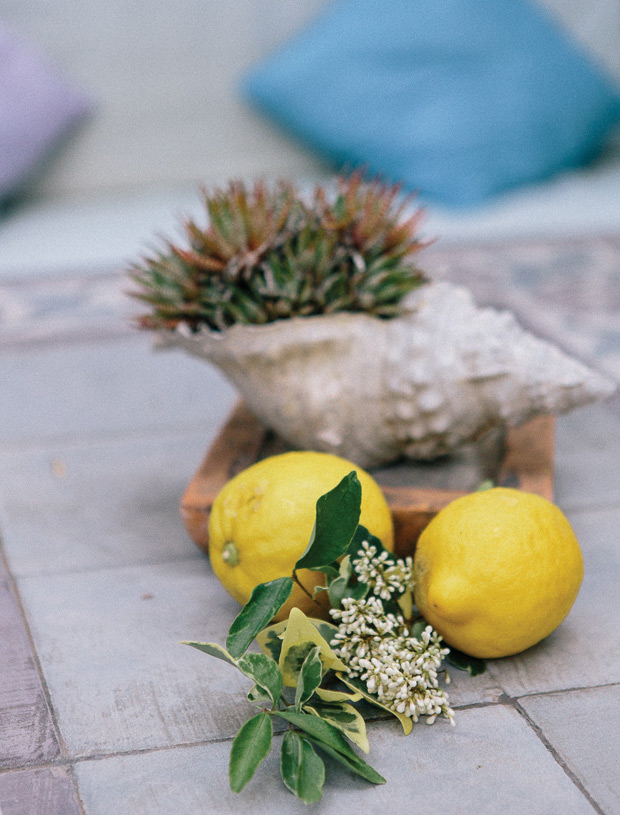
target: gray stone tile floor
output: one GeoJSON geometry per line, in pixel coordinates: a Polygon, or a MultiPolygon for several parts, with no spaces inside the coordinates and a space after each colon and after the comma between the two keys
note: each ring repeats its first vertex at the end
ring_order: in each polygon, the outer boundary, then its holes
{"type": "MultiPolygon", "coordinates": [[[[236,399],[232,388],[210,367],[177,353],[154,354],[147,337],[128,328],[123,276],[112,269],[102,275],[35,277],[0,283],[0,476],[0,532],[4,559],[0,560],[0,815],[168,815],[285,811],[422,813],[620,813],[620,407],[617,399],[558,418],[556,437],[556,502],[567,512],[583,548],[587,576],[568,619],[546,641],[518,656],[490,663],[486,673],[474,679],[455,672],[449,695],[456,709],[456,728],[440,720],[431,728],[420,725],[405,739],[394,722],[378,719],[370,725],[371,762],[389,781],[375,788],[330,766],[322,803],[306,809],[280,784],[275,754],[239,796],[228,791],[227,764],[231,739],[250,710],[245,683],[226,665],[179,644],[184,639],[222,641],[238,609],[213,576],[207,558],[189,541],[178,512],[179,497],[236,399]]],[[[572,256],[563,241],[440,249],[431,257],[432,265],[458,280],[466,275],[478,298],[513,308],[541,333],[598,364],[620,382],[620,332],[617,291],[620,278],[620,242],[604,237],[574,241],[572,256]]]]}

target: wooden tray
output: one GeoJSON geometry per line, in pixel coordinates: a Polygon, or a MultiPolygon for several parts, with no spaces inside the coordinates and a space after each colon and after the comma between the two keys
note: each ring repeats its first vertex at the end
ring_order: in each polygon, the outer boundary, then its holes
{"type": "MultiPolygon", "coordinates": [[[[260,459],[290,449],[279,439],[264,428],[243,403],[238,403],[209,450],[182,497],[180,511],[189,535],[200,548],[208,550],[208,518],[213,501],[224,484],[236,474],[260,459]]],[[[437,512],[454,499],[476,488],[471,483],[455,489],[453,484],[444,489],[440,486],[422,487],[419,482],[453,481],[459,477],[459,464],[447,459],[437,465],[407,464],[371,471],[382,488],[392,512],[395,526],[395,551],[400,556],[413,553],[419,534],[437,512]]],[[[509,486],[538,494],[553,501],[554,418],[549,416],[540,416],[521,426],[509,429],[504,436],[471,446],[470,455],[481,457],[481,475],[478,483],[488,476],[498,485],[509,486]]],[[[472,466],[466,468],[471,480],[472,466]]]]}

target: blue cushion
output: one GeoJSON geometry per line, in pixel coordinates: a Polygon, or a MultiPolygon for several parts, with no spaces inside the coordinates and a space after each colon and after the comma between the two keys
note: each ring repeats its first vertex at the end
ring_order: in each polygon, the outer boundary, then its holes
{"type": "Polygon", "coordinates": [[[620,120],[620,91],[533,0],[334,0],[304,30],[244,77],[242,87],[248,101],[339,167],[367,166],[368,171],[417,191],[428,201],[456,207],[475,204],[498,192],[585,163],[599,152],[611,128],[620,120]]]}

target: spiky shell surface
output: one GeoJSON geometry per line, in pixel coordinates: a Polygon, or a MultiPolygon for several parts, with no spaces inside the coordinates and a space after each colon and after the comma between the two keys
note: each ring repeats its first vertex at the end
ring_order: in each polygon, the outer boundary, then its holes
{"type": "Polygon", "coordinates": [[[262,326],[235,325],[223,332],[177,330],[159,333],[159,346],[179,346],[216,364],[237,388],[254,414],[296,448],[323,450],[340,455],[368,468],[401,458],[433,459],[477,438],[492,427],[517,425],[541,413],[560,413],[610,395],[616,387],[604,377],[549,343],[524,330],[510,312],[477,307],[467,289],[439,281],[416,290],[407,298],[402,316],[390,319],[349,313],[287,319],[262,326]]]}

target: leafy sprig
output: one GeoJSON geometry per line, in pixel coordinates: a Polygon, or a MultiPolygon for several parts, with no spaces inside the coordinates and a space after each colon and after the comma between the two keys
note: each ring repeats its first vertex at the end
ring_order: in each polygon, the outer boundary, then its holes
{"type": "MultiPolygon", "coordinates": [[[[216,643],[192,642],[184,643],[235,667],[253,683],[247,697],[260,710],[242,726],[232,742],[229,765],[230,787],[240,793],[272,749],[274,717],[289,723],[282,741],[280,763],[282,779],[289,790],[307,804],[320,800],[325,779],[325,755],[371,783],[383,784],[386,780],[356,752],[355,747],[368,754],[369,746],[365,720],[354,704],[363,699],[399,718],[406,734],[411,731],[411,719],[379,699],[339,655],[339,627],[325,621],[309,618],[298,608],[293,608],[287,621],[268,625],[289,598],[300,568],[324,572],[326,585],[317,590],[326,592],[331,606],[337,610],[352,602],[362,602],[377,586],[377,579],[370,572],[353,568],[361,548],[374,547],[380,556],[382,579],[393,577],[391,590],[384,588],[382,601],[386,614],[413,617],[413,601],[410,584],[396,579],[400,563],[359,522],[361,503],[361,486],[354,470],[317,502],[315,524],[307,548],[296,563],[291,576],[284,576],[257,586],[228,631],[225,648],[216,643]],[[261,652],[248,651],[255,639],[261,652]]],[[[455,666],[471,673],[477,673],[484,664],[459,654],[455,666]]],[[[411,626],[414,637],[425,629],[426,622],[420,619],[411,626]]]]}

